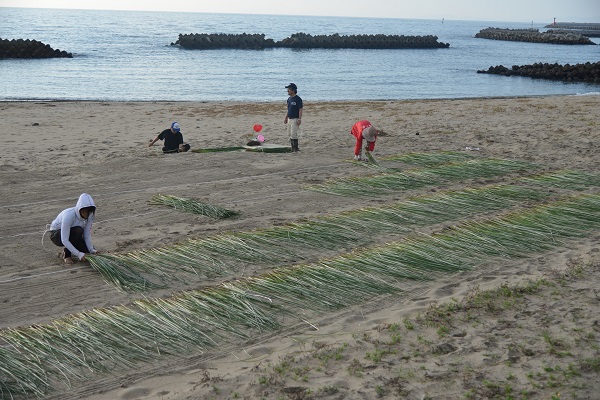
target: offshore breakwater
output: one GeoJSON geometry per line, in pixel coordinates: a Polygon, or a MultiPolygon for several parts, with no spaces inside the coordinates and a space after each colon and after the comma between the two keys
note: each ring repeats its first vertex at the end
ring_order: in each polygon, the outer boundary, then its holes
{"type": "Polygon", "coordinates": [[[188,49],[252,49],[259,50],[271,48],[322,49],[404,49],[427,48],[446,48],[451,46],[447,43],[438,42],[438,37],[433,35],[419,36],[391,35],[376,34],[372,35],[341,35],[337,34],[327,35],[314,35],[303,33],[296,33],[280,41],[266,38],[264,34],[216,34],[197,33],[193,34],[180,34],[178,40],[170,45],[176,45],[188,49]]]}
{"type": "Polygon", "coordinates": [[[50,58],[73,58],[72,54],[58,49],[54,49],[47,44],[45,44],[39,41],[27,39],[14,39],[10,40],[4,39],[0,39],[0,59],[19,58],[27,59],[50,58]]]}
{"type": "Polygon", "coordinates": [[[530,42],[537,43],[561,44],[578,45],[596,45],[589,38],[580,34],[565,31],[555,32],[541,32],[537,29],[513,29],[491,28],[486,28],[481,30],[474,36],[477,38],[508,41],[530,42]]]}
{"type": "Polygon", "coordinates": [[[579,34],[589,37],[600,37],[600,23],[586,23],[564,22],[555,22],[544,27],[549,28],[548,32],[552,32],[556,33],[563,32],[567,32],[579,34]]]}
{"type": "Polygon", "coordinates": [[[579,64],[571,65],[567,64],[561,65],[557,63],[553,64],[543,63],[537,63],[529,65],[514,66],[510,69],[502,65],[492,66],[487,70],[478,70],[477,73],[495,74],[505,76],[521,76],[539,79],[557,80],[569,82],[583,82],[600,84],[600,62],[592,63],[588,62],[579,64]]]}

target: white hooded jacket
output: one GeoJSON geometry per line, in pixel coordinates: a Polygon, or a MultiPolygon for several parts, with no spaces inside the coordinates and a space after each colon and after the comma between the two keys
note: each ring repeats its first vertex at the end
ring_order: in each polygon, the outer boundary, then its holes
{"type": "Polygon", "coordinates": [[[83,228],[84,232],[83,236],[88,250],[93,254],[97,252],[95,248],[93,247],[91,237],[91,230],[95,213],[90,213],[87,220],[82,218],[80,214],[80,210],[86,207],[95,206],[93,199],[89,194],[83,192],[80,196],[75,207],[73,207],[63,210],[54,220],[51,224],[50,229],[51,230],[61,229],[61,242],[71,253],[81,259],[86,255],[86,254],[76,249],[69,239],[71,227],[79,226],[83,228]]]}

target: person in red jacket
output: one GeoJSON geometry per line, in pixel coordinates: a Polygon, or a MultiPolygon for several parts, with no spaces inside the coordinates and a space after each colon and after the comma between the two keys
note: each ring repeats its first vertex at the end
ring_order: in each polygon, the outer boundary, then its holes
{"type": "Polygon", "coordinates": [[[362,150],[363,140],[366,140],[365,150],[369,151],[369,152],[374,150],[377,137],[379,131],[367,120],[362,120],[355,123],[352,128],[350,134],[356,138],[356,142],[354,150],[354,159],[359,161],[362,160],[367,160],[367,157],[362,157],[362,150]]]}

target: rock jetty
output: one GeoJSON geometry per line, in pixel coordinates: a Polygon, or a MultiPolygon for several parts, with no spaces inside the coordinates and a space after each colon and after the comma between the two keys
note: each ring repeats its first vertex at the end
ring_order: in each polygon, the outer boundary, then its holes
{"type": "Polygon", "coordinates": [[[423,36],[387,35],[380,34],[372,35],[341,35],[337,34],[329,35],[313,35],[302,33],[296,33],[278,43],[280,47],[297,48],[325,48],[329,49],[334,48],[371,49],[393,49],[416,48],[447,48],[450,44],[438,42],[438,37],[433,35],[423,36]]]}
{"type": "Polygon", "coordinates": [[[201,34],[180,34],[177,42],[170,44],[180,46],[187,49],[253,49],[257,50],[275,47],[276,43],[271,39],[266,39],[264,34],[201,34]]]}
{"type": "Polygon", "coordinates": [[[72,54],[56,49],[51,48],[50,45],[34,40],[26,39],[14,39],[10,40],[6,39],[0,39],[0,59],[18,58],[23,59],[55,58],[73,58],[72,54]]]}
{"type": "Polygon", "coordinates": [[[558,44],[581,45],[596,45],[589,38],[575,33],[567,32],[563,33],[541,32],[537,29],[512,29],[490,28],[485,28],[475,35],[476,38],[481,38],[497,40],[542,43],[558,44]]]}
{"type": "Polygon", "coordinates": [[[316,48],[331,49],[351,48],[356,49],[392,49],[415,48],[447,48],[450,44],[438,42],[438,37],[433,35],[423,36],[383,35],[341,35],[337,34],[327,35],[312,35],[304,33],[297,33],[276,43],[273,39],[267,39],[264,34],[197,34],[180,34],[177,42],[170,44],[180,46],[187,49],[252,49],[281,48],[312,49],[316,48]]]}
{"type": "Polygon", "coordinates": [[[563,65],[558,64],[538,63],[530,65],[514,66],[510,69],[502,65],[492,66],[487,70],[479,70],[477,73],[495,74],[505,76],[521,76],[540,79],[557,80],[571,82],[583,82],[600,84],[600,62],[592,63],[588,62],[586,63],[571,65],[567,64],[563,65]]]}
{"type": "Polygon", "coordinates": [[[584,36],[591,37],[600,37],[600,23],[584,23],[562,22],[556,22],[545,26],[545,28],[549,28],[548,32],[566,32],[580,34],[584,36]]]}

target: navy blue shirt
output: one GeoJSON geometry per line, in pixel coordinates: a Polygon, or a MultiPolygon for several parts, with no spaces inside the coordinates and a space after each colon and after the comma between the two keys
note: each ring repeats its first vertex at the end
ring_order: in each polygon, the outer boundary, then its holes
{"type": "Polygon", "coordinates": [[[176,152],[178,149],[180,144],[183,144],[183,137],[181,132],[172,133],[171,129],[167,129],[163,131],[158,136],[160,140],[164,140],[163,152],[176,152]]]}
{"type": "Polygon", "coordinates": [[[287,102],[288,110],[287,114],[288,118],[299,118],[299,110],[303,108],[303,106],[302,99],[297,95],[293,96],[292,98],[292,96],[288,97],[287,102]]]}

